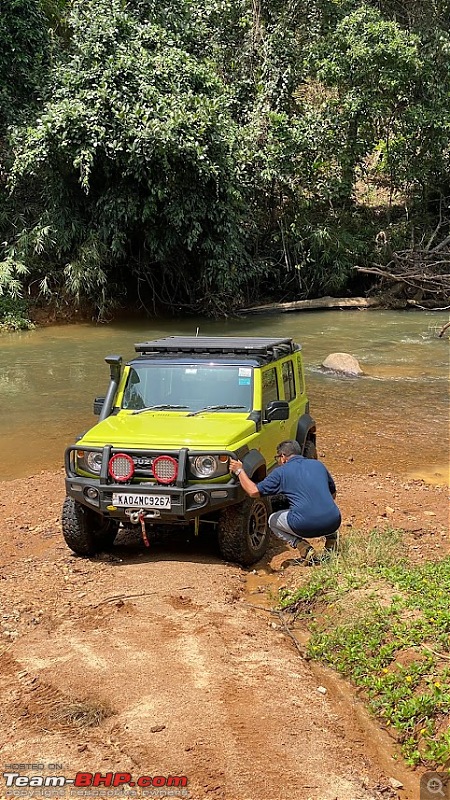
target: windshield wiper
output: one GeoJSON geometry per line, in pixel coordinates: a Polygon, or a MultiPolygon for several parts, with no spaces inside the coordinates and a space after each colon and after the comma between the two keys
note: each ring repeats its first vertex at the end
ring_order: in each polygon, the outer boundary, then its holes
{"type": "Polygon", "coordinates": [[[239,405],[211,405],[200,409],[196,411],[191,412],[186,416],[193,416],[197,415],[206,411],[211,411],[231,409],[245,409],[245,406],[239,405]]]}
{"type": "Polygon", "coordinates": [[[181,409],[185,409],[189,407],[185,405],[161,404],[147,407],[133,411],[132,414],[134,415],[153,410],[158,410],[181,409]]]}

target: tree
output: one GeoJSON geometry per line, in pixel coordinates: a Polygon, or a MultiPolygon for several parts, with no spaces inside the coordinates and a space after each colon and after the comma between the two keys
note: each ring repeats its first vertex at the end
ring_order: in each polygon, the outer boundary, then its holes
{"type": "Polygon", "coordinates": [[[92,297],[101,306],[114,290],[113,284],[130,285],[132,276],[142,290],[147,283],[157,301],[195,304],[197,293],[214,299],[214,292],[231,293],[230,268],[241,257],[239,218],[240,198],[234,175],[236,127],[229,111],[229,96],[209,60],[197,52],[194,28],[179,24],[185,10],[183,2],[168,4],[163,26],[161,4],[137,1],[126,6],[119,0],[87,0],[75,3],[68,20],[71,32],[70,50],[55,71],[51,96],[34,125],[17,133],[12,183],[16,199],[24,189],[40,199],[13,246],[16,257],[39,270],[49,287],[48,275],[78,297],[92,297]]]}
{"type": "Polygon", "coordinates": [[[49,62],[50,43],[47,23],[39,0],[0,0],[0,135],[4,134],[6,125],[13,120],[16,114],[29,106],[36,97],[42,85],[49,62]]]}
{"type": "Polygon", "coordinates": [[[368,6],[363,5],[339,21],[334,31],[321,40],[314,55],[315,76],[324,86],[332,90],[324,109],[327,133],[334,132],[334,153],[339,162],[340,176],[338,194],[347,203],[352,197],[356,170],[373,151],[381,138],[388,143],[394,123],[401,118],[415,90],[421,69],[420,44],[417,36],[401,29],[397,23],[383,19],[380,12],[368,6]]]}
{"type": "MultiPolygon", "coordinates": [[[[388,263],[396,246],[403,253],[409,238],[431,236],[450,195],[450,48],[448,0],[206,0],[200,6],[192,0],[75,0],[18,0],[10,1],[9,36],[31,36],[24,52],[34,54],[21,74],[19,58],[11,164],[3,158],[0,180],[8,178],[12,193],[7,206],[0,200],[1,241],[9,241],[0,271],[18,290],[26,268],[34,285],[47,292],[58,288],[71,297],[88,298],[100,308],[128,293],[128,303],[139,298],[146,304],[226,311],[249,297],[264,294],[308,297],[348,289],[355,264],[388,263]],[[39,27],[30,32],[11,26],[11,9],[40,11],[39,27]],[[52,51],[46,45],[46,26],[51,28],[52,51]],[[371,202],[362,201],[362,189],[375,195],[371,202]]],[[[0,90],[10,91],[11,77],[0,71],[0,90]]]]}

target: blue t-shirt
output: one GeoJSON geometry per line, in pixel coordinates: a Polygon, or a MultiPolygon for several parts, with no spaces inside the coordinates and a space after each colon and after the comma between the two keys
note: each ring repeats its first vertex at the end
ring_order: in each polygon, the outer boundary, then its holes
{"type": "Polygon", "coordinates": [[[306,535],[327,535],[338,529],[341,523],[341,517],[340,512],[332,496],[336,489],[334,481],[324,464],[314,459],[308,459],[298,455],[290,457],[286,463],[274,469],[269,475],[256,485],[260,495],[272,495],[283,494],[288,498],[289,506],[287,521],[292,530],[296,533],[306,535]]]}

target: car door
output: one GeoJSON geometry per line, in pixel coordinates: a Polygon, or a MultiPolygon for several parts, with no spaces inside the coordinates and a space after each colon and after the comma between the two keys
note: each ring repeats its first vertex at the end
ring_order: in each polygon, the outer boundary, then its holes
{"type": "Polygon", "coordinates": [[[282,381],[283,397],[289,404],[289,419],[286,424],[285,430],[287,439],[296,439],[298,420],[305,411],[306,405],[306,397],[304,387],[304,381],[302,367],[302,361],[294,356],[284,360],[281,364],[281,377],[282,381]]]}
{"type": "Polygon", "coordinates": [[[283,420],[276,420],[269,422],[265,422],[265,410],[269,401],[282,399],[281,386],[281,372],[277,365],[272,364],[263,368],[261,376],[262,408],[262,426],[260,434],[261,447],[259,448],[265,458],[268,470],[272,469],[276,464],[275,455],[277,445],[286,438],[286,426],[287,422],[283,420]]]}

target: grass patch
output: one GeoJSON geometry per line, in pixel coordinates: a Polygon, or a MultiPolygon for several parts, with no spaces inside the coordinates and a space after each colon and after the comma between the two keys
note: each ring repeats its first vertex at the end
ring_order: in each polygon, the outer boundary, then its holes
{"type": "Polygon", "coordinates": [[[72,725],[78,728],[87,728],[98,727],[104,719],[108,718],[112,713],[111,709],[105,705],[94,701],[83,701],[75,700],[60,704],[51,712],[51,719],[59,725],[72,725]]]}
{"type": "Polygon", "coordinates": [[[281,607],[307,619],[311,635],[308,646],[309,656],[330,665],[360,688],[370,708],[400,743],[406,762],[411,766],[423,764],[433,768],[450,769],[450,558],[413,567],[402,558],[401,531],[373,531],[369,534],[352,534],[344,541],[342,553],[314,569],[300,588],[281,594],[281,607]]]}

